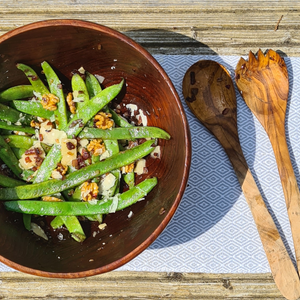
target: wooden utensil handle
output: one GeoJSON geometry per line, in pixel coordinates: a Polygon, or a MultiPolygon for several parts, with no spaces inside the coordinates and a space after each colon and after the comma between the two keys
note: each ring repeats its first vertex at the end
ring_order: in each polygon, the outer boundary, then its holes
{"type": "Polygon", "coordinates": [[[280,177],[285,198],[287,210],[290,222],[291,230],[292,233],[295,251],[298,269],[300,268],[300,194],[299,189],[293,168],[291,161],[287,144],[285,134],[281,132],[281,134],[277,130],[275,135],[269,135],[270,140],[273,148],[275,157],[277,164],[280,177]]]}
{"type": "Polygon", "coordinates": [[[272,217],[267,208],[248,166],[243,154],[239,141],[237,132],[232,131],[234,128],[226,128],[226,130],[218,130],[213,132],[225,150],[231,162],[240,183],[241,187],[251,211],[265,252],[276,284],[285,298],[290,299],[298,299],[300,292],[299,278],[296,270],[287,251],[272,217]]]}

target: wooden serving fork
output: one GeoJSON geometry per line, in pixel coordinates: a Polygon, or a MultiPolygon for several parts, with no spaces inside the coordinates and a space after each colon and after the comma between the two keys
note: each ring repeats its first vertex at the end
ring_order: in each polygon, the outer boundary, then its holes
{"type": "Polygon", "coordinates": [[[286,65],[283,58],[273,50],[269,50],[265,56],[260,49],[256,58],[252,52],[250,52],[248,61],[241,58],[238,63],[235,71],[237,86],[244,100],[250,109],[261,123],[267,133],[273,148],[284,193],[293,239],[298,269],[300,269],[300,194],[290,157],[285,134],[285,120],[289,88],[288,73],[286,65]]]}

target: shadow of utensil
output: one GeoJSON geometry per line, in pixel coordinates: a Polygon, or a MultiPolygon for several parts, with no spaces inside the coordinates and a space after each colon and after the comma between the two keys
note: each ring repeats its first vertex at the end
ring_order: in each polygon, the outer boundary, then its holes
{"type": "MultiPolygon", "coordinates": [[[[182,244],[195,239],[214,227],[231,209],[241,195],[241,188],[229,160],[222,147],[217,141],[196,118],[188,108],[182,96],[182,79],[186,71],[192,64],[201,59],[209,59],[216,60],[226,68],[234,81],[234,72],[235,64],[223,60],[211,49],[206,45],[186,36],[162,30],[149,30],[145,31],[133,31],[124,33],[143,45],[148,51],[152,53],[167,72],[175,86],[180,97],[188,119],[192,137],[192,164],[188,184],[179,208],[167,228],[148,249],[158,249],[182,244]],[[189,54],[194,56],[181,57],[174,55],[167,57],[159,55],[166,54],[189,54]]],[[[256,130],[254,122],[254,117],[242,99],[234,84],[237,97],[238,129],[242,148],[252,174],[280,233],[284,243],[293,261],[295,262],[293,255],[281,226],[264,193],[254,169],[254,163],[256,152],[256,130]]]]}
{"type": "MultiPolygon", "coordinates": [[[[185,243],[200,236],[209,230],[226,216],[238,199],[242,192],[234,171],[227,156],[219,143],[198,120],[188,108],[183,98],[182,91],[182,80],[185,73],[191,65],[201,59],[209,59],[216,60],[228,69],[233,79],[234,74],[234,70],[231,63],[222,60],[215,52],[206,45],[199,42],[191,38],[171,32],[159,30],[136,31],[124,32],[129,36],[144,46],[148,51],[152,53],[168,74],[175,86],[180,97],[187,116],[191,132],[192,140],[192,161],[188,185],[180,205],[176,213],[167,228],[148,249],[156,249],[168,247],[185,243]],[[183,54],[190,54],[194,56],[185,57],[173,55],[168,57],[158,55],[166,53],[181,53],[179,49],[184,49],[183,54]],[[174,49],[169,52],[168,47],[174,49]],[[178,50],[173,48],[178,45],[178,50]]],[[[251,145],[251,151],[255,152],[255,128],[247,138],[247,142],[251,145]]],[[[238,103],[238,112],[246,109],[245,103],[238,103]]],[[[253,115],[247,113],[248,123],[253,123],[253,115]],[[252,122],[248,122],[250,118],[252,122]]],[[[242,129],[247,131],[247,127],[242,129]]]]}

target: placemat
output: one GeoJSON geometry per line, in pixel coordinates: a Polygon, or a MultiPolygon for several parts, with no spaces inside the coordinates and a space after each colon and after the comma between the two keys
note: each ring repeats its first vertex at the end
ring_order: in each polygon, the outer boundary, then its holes
{"type": "MultiPolygon", "coordinates": [[[[155,55],[155,57],[169,75],[177,90],[187,115],[192,137],[192,162],[188,184],[184,196],[176,213],[164,231],[152,245],[137,257],[117,270],[170,272],[238,273],[258,273],[271,272],[251,214],[233,169],[224,151],[218,142],[200,123],[192,114],[186,105],[181,92],[182,80],[186,71],[192,64],[201,59],[209,59],[216,60],[227,68],[234,80],[234,69],[240,57],[234,56],[217,56],[155,55]]],[[[294,257],[293,244],[286,209],[284,197],[274,156],[268,137],[260,124],[250,111],[236,90],[237,96],[239,136],[244,154],[258,186],[277,224],[291,256],[294,257]]],[[[300,111],[300,103],[298,99],[300,91],[300,82],[296,80],[300,74],[300,58],[285,58],[289,73],[290,83],[290,93],[286,118],[286,134],[293,166],[299,184],[300,143],[298,143],[300,131],[299,121],[300,111]]],[[[0,271],[14,271],[1,263],[0,263],[0,271]]]]}

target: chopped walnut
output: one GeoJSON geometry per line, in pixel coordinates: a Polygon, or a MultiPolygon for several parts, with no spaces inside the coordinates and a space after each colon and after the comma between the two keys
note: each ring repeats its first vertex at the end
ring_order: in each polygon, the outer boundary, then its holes
{"type": "Polygon", "coordinates": [[[56,169],[52,171],[51,176],[52,178],[57,179],[63,179],[63,177],[66,173],[68,169],[68,166],[64,166],[63,164],[59,163],[58,164],[56,169]]]}
{"type": "Polygon", "coordinates": [[[39,129],[37,128],[40,128],[40,123],[36,121],[32,120],[30,124],[31,127],[39,129]]]}
{"type": "Polygon", "coordinates": [[[87,150],[93,154],[91,155],[98,156],[104,153],[106,149],[105,150],[105,145],[103,143],[101,139],[95,139],[91,141],[87,147],[87,150]]]}
{"type": "Polygon", "coordinates": [[[96,198],[99,192],[98,185],[95,183],[84,182],[84,183],[81,188],[81,196],[84,201],[89,201],[96,198]]]}
{"type": "Polygon", "coordinates": [[[124,166],[121,168],[123,174],[124,173],[128,173],[133,172],[134,168],[134,163],[131,163],[131,164],[124,166]]]}
{"type": "Polygon", "coordinates": [[[49,202],[62,202],[63,200],[56,197],[50,196],[44,196],[43,198],[42,196],[42,201],[49,202]]]}
{"type": "Polygon", "coordinates": [[[68,102],[69,108],[71,113],[74,114],[76,113],[76,106],[73,100],[73,95],[70,91],[70,94],[69,92],[66,98],[67,104],[68,102]]]}
{"type": "Polygon", "coordinates": [[[110,119],[113,116],[109,113],[101,112],[95,116],[94,121],[96,127],[102,129],[107,129],[113,127],[114,123],[114,121],[110,119]]]}
{"type": "Polygon", "coordinates": [[[53,111],[57,109],[56,103],[57,104],[59,102],[59,98],[53,94],[49,93],[50,94],[44,94],[42,97],[41,103],[43,107],[44,108],[48,110],[53,111]]]}

